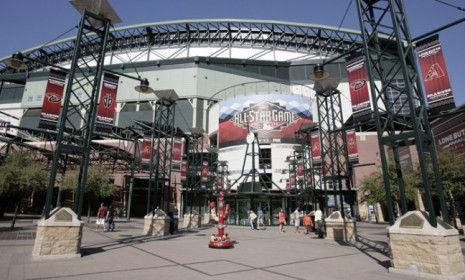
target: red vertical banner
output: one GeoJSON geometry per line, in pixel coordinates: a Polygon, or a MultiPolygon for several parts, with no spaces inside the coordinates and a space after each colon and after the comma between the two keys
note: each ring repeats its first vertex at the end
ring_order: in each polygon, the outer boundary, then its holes
{"type": "Polygon", "coordinates": [[[39,127],[53,130],[56,129],[60,113],[64,90],[66,77],[67,73],[58,70],[50,69],[49,77],[47,82],[45,94],[43,100],[42,110],[40,116],[39,127]]]}
{"type": "Polygon", "coordinates": [[[304,177],[304,166],[303,161],[302,159],[298,159],[297,162],[296,170],[297,176],[300,180],[301,179],[304,177]]]}
{"type": "Polygon", "coordinates": [[[112,128],[114,124],[114,117],[116,109],[116,102],[118,86],[119,77],[108,73],[104,73],[101,91],[99,99],[98,107],[97,111],[96,128],[99,131],[111,132],[112,128]]]}
{"type": "Polygon", "coordinates": [[[289,182],[289,186],[292,190],[292,188],[296,188],[296,175],[297,174],[293,173],[291,174],[290,175],[289,182]]]}
{"type": "Polygon", "coordinates": [[[436,111],[440,111],[455,108],[455,104],[449,79],[447,69],[438,35],[433,36],[421,41],[417,44],[417,49],[422,76],[425,89],[425,92],[428,104],[431,110],[436,111]]]}
{"type": "Polygon", "coordinates": [[[183,143],[182,138],[176,137],[173,140],[172,153],[171,157],[172,171],[181,171],[181,166],[183,154],[183,143]]]}
{"type": "Polygon", "coordinates": [[[202,163],[201,170],[201,180],[202,182],[206,182],[208,181],[209,171],[209,165],[207,161],[203,161],[202,163]]]}
{"type": "Polygon", "coordinates": [[[321,145],[320,141],[319,132],[312,132],[311,135],[311,151],[312,161],[314,165],[318,165],[322,163],[321,150],[321,145]]]}
{"type": "Polygon", "coordinates": [[[188,162],[185,160],[183,160],[181,164],[181,170],[180,174],[181,178],[181,181],[185,181],[187,178],[188,166],[188,162]]]}
{"type": "Polygon", "coordinates": [[[350,130],[346,132],[346,143],[347,147],[348,157],[350,163],[358,163],[359,161],[358,149],[357,145],[356,134],[355,130],[350,130]]]}
{"type": "Polygon", "coordinates": [[[149,139],[143,139],[140,146],[140,157],[142,162],[145,163],[149,163],[152,156],[152,153],[151,148],[152,150],[151,140],[149,139]]]}
{"type": "Polygon", "coordinates": [[[349,87],[350,89],[351,103],[353,115],[353,119],[356,121],[363,121],[369,119],[371,116],[371,107],[369,93],[369,86],[367,73],[365,59],[364,54],[360,51],[356,51],[351,54],[347,59],[346,67],[347,71],[349,87]]]}
{"type": "Polygon", "coordinates": [[[222,175],[218,175],[217,179],[216,180],[216,186],[217,190],[219,190],[223,189],[224,185],[224,179],[222,175]]]}

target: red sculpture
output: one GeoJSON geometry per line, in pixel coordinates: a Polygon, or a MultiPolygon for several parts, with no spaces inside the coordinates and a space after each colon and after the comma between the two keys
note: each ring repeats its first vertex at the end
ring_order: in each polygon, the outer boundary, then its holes
{"type": "MultiPolygon", "coordinates": [[[[218,221],[217,228],[218,230],[216,235],[212,234],[209,244],[209,248],[214,248],[223,249],[232,248],[234,243],[231,240],[228,233],[225,233],[225,226],[224,222],[228,215],[229,211],[229,204],[224,204],[224,195],[221,190],[218,194],[218,221]]],[[[213,205],[215,204],[210,204],[213,205]]]]}

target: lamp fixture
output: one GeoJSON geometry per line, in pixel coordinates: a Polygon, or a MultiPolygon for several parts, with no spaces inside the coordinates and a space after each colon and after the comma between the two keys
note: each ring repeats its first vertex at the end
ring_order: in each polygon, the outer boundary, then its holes
{"type": "Polygon", "coordinates": [[[135,90],[140,93],[147,94],[153,93],[155,91],[149,86],[149,82],[146,77],[140,81],[140,85],[135,86],[135,90]]]}
{"type": "Polygon", "coordinates": [[[24,57],[22,53],[19,52],[12,55],[12,56],[4,60],[5,65],[13,69],[18,70],[25,70],[28,68],[26,63],[24,61],[24,57]]]}

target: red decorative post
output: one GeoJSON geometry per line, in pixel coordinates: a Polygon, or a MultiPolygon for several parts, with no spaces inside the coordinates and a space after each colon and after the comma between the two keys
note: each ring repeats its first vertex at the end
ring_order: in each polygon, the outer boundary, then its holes
{"type": "Polygon", "coordinates": [[[216,235],[212,234],[209,244],[209,248],[217,248],[224,249],[233,247],[233,243],[229,237],[228,233],[225,233],[225,227],[224,220],[227,218],[229,210],[229,205],[224,203],[224,195],[221,190],[218,194],[218,221],[217,228],[218,230],[216,235]]]}

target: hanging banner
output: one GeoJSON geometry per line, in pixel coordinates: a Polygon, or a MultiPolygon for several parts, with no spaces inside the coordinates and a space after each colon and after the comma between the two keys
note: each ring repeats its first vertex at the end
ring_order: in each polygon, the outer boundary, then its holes
{"type": "Polygon", "coordinates": [[[144,163],[149,163],[152,155],[151,148],[151,140],[149,139],[143,139],[141,143],[140,153],[141,161],[144,163]]]}
{"type": "Polygon", "coordinates": [[[66,77],[67,73],[59,70],[50,69],[50,71],[42,106],[42,110],[40,114],[39,125],[40,128],[55,130],[58,122],[60,113],[64,90],[66,77]]]}
{"type": "Polygon", "coordinates": [[[201,172],[201,180],[202,182],[206,182],[208,181],[209,171],[209,165],[207,161],[203,161],[202,163],[201,172]]]}
{"type": "Polygon", "coordinates": [[[183,154],[183,143],[182,138],[176,137],[173,140],[172,153],[171,157],[172,171],[181,171],[181,166],[183,154]]]}
{"type": "Polygon", "coordinates": [[[450,109],[455,108],[455,104],[449,79],[447,69],[438,35],[434,35],[417,43],[417,49],[422,76],[427,100],[430,110],[437,112],[450,109]]]}
{"type": "Polygon", "coordinates": [[[96,123],[96,131],[111,132],[112,128],[114,124],[114,117],[116,109],[116,102],[118,86],[119,76],[113,75],[108,73],[104,73],[101,91],[98,105],[96,123]]]}
{"type": "Polygon", "coordinates": [[[181,181],[185,181],[187,178],[188,166],[188,162],[185,160],[183,160],[181,164],[181,168],[180,173],[181,181]]]}
{"type": "Polygon", "coordinates": [[[292,190],[292,188],[296,188],[296,175],[295,173],[290,175],[289,184],[289,186],[292,190]]]}
{"type": "Polygon", "coordinates": [[[220,175],[217,177],[216,184],[216,189],[219,190],[223,189],[224,185],[224,179],[222,175],[220,175]]]}
{"type": "Polygon", "coordinates": [[[319,136],[319,132],[312,132],[311,135],[311,149],[312,163],[315,165],[319,165],[322,163],[321,152],[321,145],[319,136]]]}
{"type": "Polygon", "coordinates": [[[350,130],[346,132],[346,142],[348,155],[349,163],[358,163],[359,161],[358,149],[357,147],[356,134],[355,130],[350,130]]]}
{"type": "Polygon", "coordinates": [[[350,91],[352,109],[354,122],[364,121],[371,118],[371,107],[369,93],[369,84],[365,62],[365,58],[362,51],[355,51],[348,56],[346,66],[350,91]]]}
{"type": "Polygon", "coordinates": [[[297,162],[296,170],[297,176],[299,179],[303,179],[304,175],[304,166],[303,161],[302,159],[298,159],[297,162]]]}

